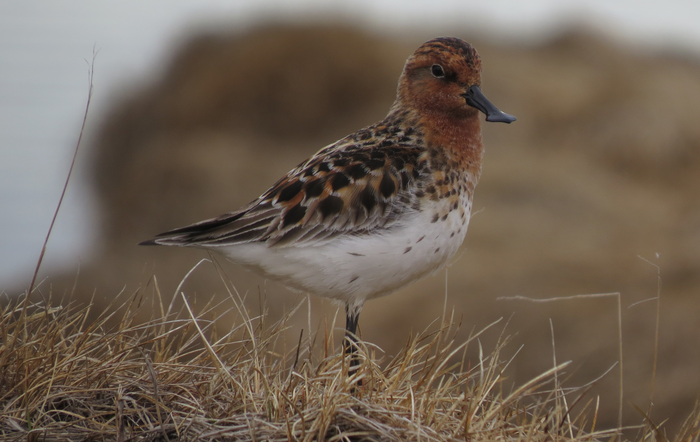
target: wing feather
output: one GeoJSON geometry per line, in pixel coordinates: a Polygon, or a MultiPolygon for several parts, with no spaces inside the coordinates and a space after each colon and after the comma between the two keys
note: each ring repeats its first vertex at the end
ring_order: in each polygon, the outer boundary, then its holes
{"type": "Polygon", "coordinates": [[[238,211],[161,234],[150,243],[187,246],[218,247],[251,242],[264,242],[271,247],[304,246],[326,241],[338,235],[360,235],[391,227],[405,211],[418,209],[420,195],[430,177],[426,149],[413,143],[380,143],[358,143],[356,135],[325,148],[290,172],[257,199],[238,211]]]}

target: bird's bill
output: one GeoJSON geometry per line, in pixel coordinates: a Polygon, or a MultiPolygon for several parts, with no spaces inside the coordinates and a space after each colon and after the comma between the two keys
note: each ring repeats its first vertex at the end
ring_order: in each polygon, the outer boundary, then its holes
{"type": "Polygon", "coordinates": [[[486,115],[486,121],[491,122],[497,122],[510,123],[516,121],[516,117],[501,111],[484,96],[479,86],[473,85],[462,95],[465,99],[467,104],[477,109],[486,115]]]}

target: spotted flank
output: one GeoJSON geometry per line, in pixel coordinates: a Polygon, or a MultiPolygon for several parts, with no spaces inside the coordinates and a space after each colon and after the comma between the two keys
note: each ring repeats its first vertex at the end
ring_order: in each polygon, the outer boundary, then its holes
{"type": "Polygon", "coordinates": [[[359,315],[365,300],[388,294],[444,266],[456,253],[466,234],[474,191],[480,175],[483,153],[480,112],[490,121],[511,123],[515,118],[498,110],[481,92],[481,59],[473,47],[457,38],[437,38],[422,45],[407,61],[399,80],[397,98],[384,120],[354,133],[324,148],[292,170],[258,198],[237,211],[161,234],[142,245],[171,245],[202,248],[220,252],[232,261],[264,276],[281,282],[293,289],[339,300],[346,305],[348,337],[354,339],[359,315]]]}

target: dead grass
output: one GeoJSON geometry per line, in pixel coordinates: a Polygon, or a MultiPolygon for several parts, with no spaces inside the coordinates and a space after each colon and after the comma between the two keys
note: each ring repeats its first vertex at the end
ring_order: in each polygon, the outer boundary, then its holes
{"type": "MultiPolygon", "coordinates": [[[[464,343],[452,340],[457,326],[454,321],[434,326],[435,330],[410,337],[402,351],[394,357],[382,356],[378,349],[365,343],[361,369],[349,378],[347,364],[333,339],[331,328],[289,347],[281,336],[288,318],[268,326],[263,315],[251,318],[235,293],[225,305],[206,305],[195,315],[187,301],[163,303],[155,284],[152,306],[145,303],[142,289],[120,305],[113,304],[94,319],[89,307],[51,306],[51,301],[29,304],[23,314],[23,300],[6,302],[0,322],[0,439],[9,441],[110,440],[120,441],[337,440],[595,440],[619,437],[619,430],[599,430],[596,425],[598,402],[585,396],[586,388],[566,389],[559,387],[565,362],[515,389],[503,377],[505,340],[487,356],[480,347],[477,333],[464,343]],[[227,335],[218,337],[212,324],[230,310],[238,311],[238,318],[227,335]],[[159,313],[146,323],[137,324],[134,320],[137,311],[148,307],[159,313]],[[482,356],[472,366],[465,357],[467,346],[477,346],[482,356]]],[[[695,413],[676,440],[698,440],[699,413],[695,413]]],[[[666,440],[650,425],[645,426],[639,440],[666,440]]]]}

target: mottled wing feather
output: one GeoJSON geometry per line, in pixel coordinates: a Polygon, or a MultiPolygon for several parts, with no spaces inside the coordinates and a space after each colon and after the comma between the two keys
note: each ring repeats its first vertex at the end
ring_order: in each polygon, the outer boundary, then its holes
{"type": "Polygon", "coordinates": [[[426,176],[426,151],[412,143],[386,142],[361,143],[356,135],[325,148],[290,172],[260,197],[238,211],[159,235],[155,242],[161,244],[224,246],[263,240],[269,246],[307,245],[330,239],[336,235],[363,234],[392,226],[406,210],[417,210],[418,202],[426,176]]]}

